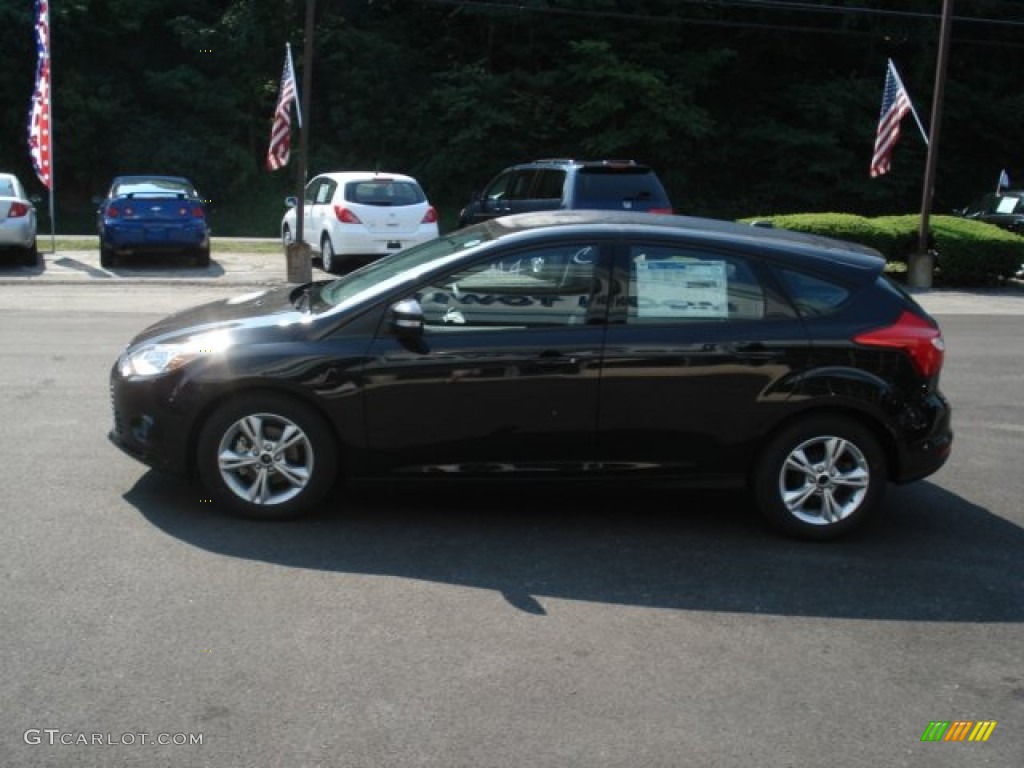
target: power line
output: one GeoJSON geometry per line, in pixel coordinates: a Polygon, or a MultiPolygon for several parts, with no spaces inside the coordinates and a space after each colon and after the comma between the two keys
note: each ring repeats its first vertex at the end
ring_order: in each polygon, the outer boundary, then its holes
{"type": "MultiPolygon", "coordinates": [[[[643,14],[615,11],[588,10],[547,5],[535,5],[509,0],[414,0],[423,4],[430,4],[516,12],[629,21],[659,24],[668,23],[685,23],[712,26],[771,29],[776,30],[852,34],[858,34],[849,30],[836,30],[761,22],[643,14]]],[[[938,21],[941,15],[934,13],[869,8],[861,6],[846,6],[824,5],[794,0],[676,0],[691,6],[710,7],[804,13],[857,16],[866,16],[938,21]]],[[[1009,20],[984,17],[954,16],[956,22],[1016,28],[1024,26],[1024,20],[1009,20]]],[[[979,40],[970,42],[996,42],[979,40]]]]}

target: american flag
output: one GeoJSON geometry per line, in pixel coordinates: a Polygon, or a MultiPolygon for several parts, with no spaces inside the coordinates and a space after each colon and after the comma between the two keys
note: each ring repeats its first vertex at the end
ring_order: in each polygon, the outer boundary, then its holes
{"type": "MultiPolygon", "coordinates": [[[[291,135],[291,104],[294,102],[298,110],[298,98],[296,81],[292,64],[290,45],[286,50],[286,56],[280,86],[280,90],[272,126],[271,137],[267,158],[267,168],[272,171],[287,165],[290,157],[291,135]]],[[[299,114],[299,124],[301,128],[301,114],[299,114]]]]}
{"type": "Polygon", "coordinates": [[[36,14],[35,33],[37,52],[37,65],[34,91],[31,101],[28,130],[28,146],[34,169],[41,183],[48,189],[52,189],[52,167],[51,100],[49,9],[47,0],[36,0],[36,14]]]}
{"type": "Polygon", "coordinates": [[[881,111],[870,169],[870,176],[876,177],[889,172],[891,155],[894,147],[900,136],[900,123],[904,116],[912,110],[911,100],[891,60],[889,60],[883,95],[881,111]]]}

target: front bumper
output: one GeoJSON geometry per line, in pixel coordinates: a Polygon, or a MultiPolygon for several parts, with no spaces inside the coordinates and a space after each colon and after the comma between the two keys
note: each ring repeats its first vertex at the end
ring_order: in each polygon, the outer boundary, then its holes
{"type": "Polygon", "coordinates": [[[108,437],[111,443],[133,458],[155,469],[175,475],[185,476],[190,472],[189,445],[189,432],[192,422],[177,396],[179,376],[172,375],[156,378],[127,378],[121,375],[116,363],[110,375],[110,394],[113,422],[108,437]]]}

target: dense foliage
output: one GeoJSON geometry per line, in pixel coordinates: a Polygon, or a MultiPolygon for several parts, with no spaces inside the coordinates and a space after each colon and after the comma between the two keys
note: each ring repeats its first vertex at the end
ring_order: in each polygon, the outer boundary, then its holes
{"type": "MultiPolygon", "coordinates": [[[[997,284],[1017,273],[1024,264],[1024,238],[990,224],[947,215],[936,215],[929,218],[930,246],[937,254],[935,277],[938,284],[961,286],[997,284]]],[[[879,251],[893,267],[905,266],[911,254],[918,249],[920,215],[881,216],[873,217],[836,213],[815,213],[757,217],[742,220],[749,223],[835,238],[865,245],[879,251]]]]}
{"type": "MultiPolygon", "coordinates": [[[[415,174],[447,214],[498,170],[511,162],[548,156],[635,157],[656,167],[680,212],[727,217],[837,210],[863,215],[912,213],[920,208],[926,149],[911,118],[905,119],[891,174],[874,180],[868,174],[887,56],[897,63],[923,122],[930,122],[941,0],[864,0],[825,0],[796,3],[714,0],[321,0],[315,5],[309,171],[375,167],[415,174]]],[[[286,41],[293,43],[301,82],[305,0],[51,0],[57,216],[60,231],[90,231],[90,201],[117,172],[166,172],[190,175],[214,202],[214,225],[219,233],[275,235],[283,208],[280,200],[296,188],[295,163],[271,175],[263,164],[286,41]]],[[[941,214],[994,187],[1002,167],[1015,178],[1024,172],[1017,145],[1024,103],[1019,74],[1024,62],[1024,5],[1010,0],[959,0],[956,10],[938,165],[934,211],[941,214]]],[[[25,141],[25,124],[35,65],[32,0],[9,0],[0,7],[0,41],[8,65],[0,70],[0,165],[33,182],[25,141]]]]}

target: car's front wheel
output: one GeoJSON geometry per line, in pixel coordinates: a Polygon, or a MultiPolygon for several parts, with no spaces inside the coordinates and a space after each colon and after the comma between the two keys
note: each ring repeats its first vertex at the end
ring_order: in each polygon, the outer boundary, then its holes
{"type": "Polygon", "coordinates": [[[887,480],[885,455],[875,436],[860,424],[842,416],[820,416],[805,419],[786,428],[774,438],[763,452],[755,469],[753,488],[758,505],[770,525],[783,533],[805,539],[825,539],[841,535],[862,524],[880,504],[887,480]]]}
{"type": "Polygon", "coordinates": [[[337,474],[337,451],[333,437],[316,412],[304,404],[289,397],[270,394],[250,394],[231,399],[214,412],[201,431],[197,447],[197,466],[201,482],[214,499],[234,514],[261,519],[294,517],[307,512],[323,498],[333,485],[337,474]]]}
{"type": "Polygon", "coordinates": [[[337,266],[337,260],[334,252],[332,243],[329,235],[325,233],[322,237],[321,244],[321,261],[322,269],[329,273],[333,273],[337,266]]]}

